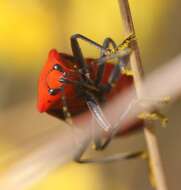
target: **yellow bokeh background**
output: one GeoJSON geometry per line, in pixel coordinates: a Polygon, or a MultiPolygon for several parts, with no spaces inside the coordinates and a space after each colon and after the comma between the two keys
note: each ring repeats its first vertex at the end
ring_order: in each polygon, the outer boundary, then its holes
{"type": "MultiPolygon", "coordinates": [[[[8,1],[2,0],[0,3],[0,39],[1,45],[0,47],[1,59],[6,61],[1,61],[0,64],[6,65],[8,61],[16,69],[24,69],[25,73],[29,68],[34,69],[39,68],[46,57],[49,50],[54,47],[59,49],[61,51],[71,53],[69,39],[72,34],[79,33],[83,34],[101,43],[105,37],[109,36],[116,40],[117,43],[124,39],[123,31],[120,17],[118,4],[116,0],[111,1],[107,0],[102,0],[98,1],[94,0],[90,1],[84,0],[70,0],[66,1],[62,0],[58,1],[42,1],[38,0],[30,1],[20,1],[22,0],[8,1]]],[[[166,12],[167,4],[163,3],[163,0],[155,0],[149,1],[143,0],[135,1],[130,1],[137,33],[139,38],[146,44],[148,44],[151,36],[155,35],[156,30],[155,29],[166,12]]],[[[83,44],[84,51],[90,56],[94,56],[96,50],[83,44]]]]}
{"type": "MultiPolygon", "coordinates": [[[[70,36],[76,33],[80,33],[102,44],[104,37],[112,37],[118,43],[125,38],[124,34],[117,0],[47,0],[0,0],[0,68],[5,76],[10,70],[16,83],[22,82],[27,73],[33,77],[35,81],[39,76],[35,74],[39,72],[47,57],[48,51],[52,48],[56,48],[61,52],[66,52],[71,54],[70,43],[70,36]]],[[[104,180],[104,176],[101,171],[100,167],[89,165],[81,166],[72,163],[61,168],[50,174],[28,190],[69,190],[73,189],[84,190],[95,189],[93,190],[110,189],[110,186],[105,187],[104,180]]],[[[141,48],[143,59],[148,60],[146,56],[150,50],[150,44],[152,44],[152,40],[157,38],[158,32],[162,23],[165,22],[165,17],[172,8],[172,2],[168,0],[130,0],[131,8],[138,40],[141,48]]],[[[97,53],[96,49],[84,43],[80,44],[86,56],[96,56],[97,53]]],[[[129,185],[127,186],[123,183],[121,187],[114,186],[115,190],[122,190],[129,189],[129,185]]],[[[17,93],[21,98],[21,89],[17,88],[17,93]]],[[[36,94],[36,88],[33,86],[33,94],[36,94]]],[[[6,101],[11,102],[11,97],[6,101]]],[[[37,112],[34,107],[32,112],[37,112]]],[[[9,90],[6,96],[9,96],[9,90]]],[[[17,118],[21,116],[17,114],[17,118]]]]}
{"type": "Polygon", "coordinates": [[[49,177],[45,179],[34,187],[29,190],[38,190],[48,189],[46,190],[52,189],[57,190],[61,189],[66,190],[76,189],[85,190],[99,189],[103,189],[104,185],[103,186],[103,181],[101,180],[101,176],[100,174],[94,166],[93,167],[89,165],[80,166],[77,164],[67,164],[69,165],[65,166],[59,170],[55,171],[54,173],[49,175],[49,177]]]}

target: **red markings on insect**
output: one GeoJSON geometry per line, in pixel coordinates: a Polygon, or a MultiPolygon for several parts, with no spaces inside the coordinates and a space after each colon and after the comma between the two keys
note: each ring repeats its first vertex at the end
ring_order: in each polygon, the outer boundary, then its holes
{"type": "MultiPolygon", "coordinates": [[[[57,117],[66,121],[70,121],[70,116],[74,117],[79,114],[85,111],[90,111],[92,117],[96,122],[105,132],[103,135],[93,137],[94,144],[96,150],[101,150],[105,149],[114,137],[127,134],[143,126],[143,121],[139,120],[133,121],[126,126],[121,126],[121,123],[113,126],[106,117],[101,107],[106,101],[111,101],[115,95],[122,93],[122,92],[133,84],[133,77],[123,74],[123,70],[128,64],[129,56],[132,51],[129,45],[135,37],[134,34],[127,37],[122,43],[118,45],[110,38],[105,38],[102,45],[80,34],[73,34],[70,39],[73,56],[63,53],[59,53],[54,49],[49,52],[48,59],[40,75],[38,91],[38,110],[41,112],[46,112],[51,115],[57,117]],[[98,59],[84,58],[79,42],[80,39],[95,47],[100,50],[100,56],[98,59]]],[[[93,159],[81,159],[81,156],[74,159],[80,163],[93,163],[108,162],[116,160],[128,159],[141,156],[143,152],[130,152],[129,154],[110,157],[102,158],[101,160],[93,159]]],[[[124,111],[126,115],[130,109],[129,109],[124,111]]],[[[82,123],[85,117],[82,114],[82,123]]],[[[83,151],[87,150],[85,146],[83,151]]],[[[122,116],[124,116],[123,112],[122,116]]]]}
{"type": "MultiPolygon", "coordinates": [[[[46,63],[41,72],[38,85],[38,110],[41,112],[46,112],[52,109],[53,108],[59,107],[61,110],[62,105],[60,105],[61,103],[61,97],[62,95],[61,90],[61,86],[62,88],[64,84],[59,81],[65,74],[69,73],[69,74],[73,73],[73,68],[72,68],[65,63],[69,63],[65,61],[64,60],[64,56],[66,55],[60,54],[54,49],[52,49],[49,53],[47,62],[46,63]],[[50,91],[53,89],[57,89],[57,94],[52,94],[56,92],[50,91]],[[64,69],[64,72],[60,72],[61,69],[64,69]]],[[[74,90],[72,85],[65,85],[65,92],[71,96],[74,90]]],[[[74,78],[77,75],[73,75],[74,78]]]]}
{"type": "MultiPolygon", "coordinates": [[[[79,65],[73,56],[61,53],[59,53],[54,49],[49,52],[48,59],[41,72],[39,80],[38,89],[38,102],[37,107],[40,112],[45,112],[61,119],[65,119],[65,115],[63,109],[64,105],[63,100],[66,99],[66,104],[68,111],[72,117],[84,111],[88,110],[84,95],[81,92],[79,88],[85,89],[88,88],[98,97],[95,98],[99,99],[100,94],[98,89],[92,87],[95,87],[84,83],[82,84],[77,83],[81,81],[80,71],[79,73],[78,70],[79,65]]],[[[105,97],[106,101],[110,101],[117,93],[122,92],[133,84],[133,77],[121,73],[116,83],[112,89],[105,93],[105,97]]],[[[90,77],[91,81],[95,81],[98,70],[97,60],[87,58],[85,60],[90,72],[90,77]]],[[[104,72],[100,84],[102,85],[107,84],[110,76],[114,68],[114,64],[106,63],[105,65],[104,72]]],[[[120,135],[125,134],[133,129],[139,128],[143,124],[140,120],[128,126],[122,127],[120,132],[118,134],[120,135]]],[[[104,102],[101,99],[100,102],[104,102]]]]}

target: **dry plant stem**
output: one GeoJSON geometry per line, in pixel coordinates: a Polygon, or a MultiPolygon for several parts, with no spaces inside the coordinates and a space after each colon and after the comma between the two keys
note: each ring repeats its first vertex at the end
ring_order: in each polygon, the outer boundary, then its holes
{"type": "MultiPolygon", "coordinates": [[[[144,132],[148,148],[150,160],[152,165],[153,174],[156,181],[157,190],[168,190],[162,165],[157,139],[156,135],[153,128],[153,124],[151,124],[151,125],[144,128],[144,132]]],[[[130,58],[130,62],[134,75],[135,89],[136,87],[137,96],[140,100],[144,95],[142,93],[142,87],[143,69],[141,61],[140,53],[137,41],[133,44],[133,48],[134,50],[130,58]]],[[[118,0],[119,2],[120,9],[126,35],[128,35],[131,33],[135,33],[134,27],[132,19],[129,5],[128,0],[118,0]]]]}

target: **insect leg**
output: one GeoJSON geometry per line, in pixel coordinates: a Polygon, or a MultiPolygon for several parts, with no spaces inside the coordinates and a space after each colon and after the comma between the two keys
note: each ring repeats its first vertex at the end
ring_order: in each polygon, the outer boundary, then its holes
{"type": "Polygon", "coordinates": [[[104,115],[104,113],[103,113],[101,108],[93,95],[87,92],[85,95],[85,99],[89,109],[92,114],[92,115],[100,126],[100,127],[106,131],[108,131],[111,127],[111,125],[104,115]]]}
{"type": "Polygon", "coordinates": [[[102,50],[103,49],[102,46],[88,38],[82,35],[78,34],[73,34],[75,35],[71,36],[71,46],[73,54],[76,60],[79,64],[79,69],[80,67],[79,71],[81,72],[82,76],[82,77],[85,81],[88,77],[89,81],[91,81],[90,76],[89,68],[88,67],[85,61],[83,56],[82,51],[78,42],[78,39],[81,39],[93,45],[102,50]]]}
{"type": "MultiPolygon", "coordinates": [[[[98,85],[99,85],[103,76],[104,71],[105,63],[110,60],[113,59],[117,58],[118,62],[114,68],[108,82],[107,88],[110,88],[116,81],[119,78],[121,69],[129,62],[124,59],[131,53],[131,49],[127,47],[126,48],[121,50],[122,51],[118,51],[118,46],[116,46],[116,43],[110,38],[106,38],[103,43],[103,47],[106,49],[108,49],[111,44],[115,52],[109,55],[105,55],[104,52],[101,52],[101,55],[99,59],[98,60],[98,65],[99,65],[95,84],[98,85]]],[[[121,44],[125,44],[128,40],[129,39],[125,39],[121,44]]]]}
{"type": "Polygon", "coordinates": [[[80,34],[74,34],[73,36],[72,34],[71,41],[78,41],[78,39],[80,39],[90,44],[91,45],[92,45],[101,50],[104,50],[103,46],[92,40],[80,34]]]}
{"type": "MultiPolygon", "coordinates": [[[[106,92],[110,90],[111,90],[111,89],[119,79],[119,78],[121,75],[122,68],[124,68],[128,63],[128,61],[124,59],[124,57],[119,58],[119,57],[120,56],[118,54],[114,56],[117,57],[118,57],[118,63],[116,64],[115,65],[108,79],[108,80],[107,84],[104,85],[103,88],[104,86],[103,90],[106,90],[106,92]]],[[[127,55],[129,55],[128,53],[127,55]]],[[[126,54],[125,55],[126,57],[126,54]]]]}
{"type": "MultiPolygon", "coordinates": [[[[101,81],[104,73],[105,63],[104,59],[101,59],[102,58],[104,58],[106,56],[104,51],[102,51],[101,50],[100,60],[99,58],[98,61],[98,68],[97,75],[95,81],[95,85],[99,85],[99,84],[101,81]]],[[[103,43],[103,48],[106,49],[111,45],[112,45],[115,50],[116,46],[116,43],[110,38],[106,38],[103,43]]]]}
{"type": "Polygon", "coordinates": [[[138,151],[136,152],[130,152],[120,153],[114,154],[110,156],[99,158],[91,158],[86,159],[79,157],[76,158],[75,161],[82,164],[91,163],[109,163],[117,161],[126,160],[136,158],[144,158],[145,154],[145,152],[143,151],[138,151]]]}
{"type": "Polygon", "coordinates": [[[64,88],[62,91],[64,95],[61,97],[61,100],[63,105],[62,109],[64,116],[65,120],[68,124],[72,124],[72,121],[70,111],[69,113],[68,108],[65,94],[64,93],[64,88]]]}
{"type": "Polygon", "coordinates": [[[129,104],[127,108],[121,115],[118,122],[116,123],[112,129],[112,130],[109,137],[99,146],[98,145],[97,150],[104,150],[109,144],[114,137],[118,132],[120,130],[120,126],[123,119],[128,115],[130,111],[133,107],[134,105],[138,103],[138,101],[134,99],[135,100],[132,100],[130,104],[129,104]]]}
{"type": "MultiPolygon", "coordinates": [[[[145,153],[144,151],[138,151],[132,152],[120,153],[114,154],[110,156],[99,158],[87,158],[89,159],[82,158],[83,152],[84,154],[86,147],[82,152],[82,154],[76,157],[75,161],[82,164],[89,163],[110,163],[116,161],[126,160],[136,158],[142,158],[144,159],[146,154],[145,153]]],[[[101,140],[101,138],[99,137],[95,137],[97,138],[96,140],[97,144],[95,144],[97,149],[98,150],[102,150],[107,147],[107,146],[112,139],[113,137],[117,132],[119,128],[117,125],[115,129],[111,134],[111,138],[108,138],[102,145],[100,144],[101,140]]],[[[124,115],[120,116],[123,117],[124,117],[124,115]]],[[[123,113],[126,114],[128,113],[123,113]]]]}
{"type": "Polygon", "coordinates": [[[126,48],[120,51],[117,51],[109,55],[103,56],[98,59],[98,65],[100,61],[105,62],[109,61],[116,58],[124,59],[125,58],[129,55],[130,55],[131,51],[131,48],[126,48]]]}

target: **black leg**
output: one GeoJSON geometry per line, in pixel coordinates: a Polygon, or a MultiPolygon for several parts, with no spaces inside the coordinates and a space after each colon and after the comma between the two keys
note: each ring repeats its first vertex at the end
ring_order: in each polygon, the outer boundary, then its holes
{"type": "Polygon", "coordinates": [[[115,66],[111,75],[109,79],[108,86],[112,86],[112,84],[114,84],[119,77],[119,74],[121,70],[121,68],[125,66],[128,62],[128,61],[123,58],[127,57],[131,52],[131,50],[129,47],[130,42],[134,40],[136,35],[132,34],[128,36],[122,43],[117,46],[116,47],[116,43],[110,38],[107,38],[105,39],[103,44],[103,48],[106,49],[111,45],[112,45],[115,52],[111,55],[109,56],[105,56],[104,52],[101,52],[101,56],[98,62],[99,66],[97,74],[96,83],[96,85],[99,85],[103,76],[105,64],[105,62],[111,59],[117,58],[119,66],[115,66]],[[119,47],[121,50],[120,54],[119,52],[119,47]]]}
{"type": "Polygon", "coordinates": [[[119,121],[116,125],[112,126],[106,118],[101,108],[93,95],[87,92],[84,96],[89,109],[92,114],[93,117],[100,127],[107,132],[111,134],[109,136],[102,144],[101,139],[102,138],[94,138],[95,148],[97,150],[102,150],[106,148],[109,144],[113,138],[117,133],[119,130],[122,119],[128,114],[132,107],[136,102],[134,99],[131,103],[130,103],[128,107],[121,116],[120,115],[119,121]]]}
{"type": "Polygon", "coordinates": [[[78,39],[80,39],[86,42],[87,42],[91,45],[92,45],[101,50],[104,51],[104,50],[103,46],[92,40],[80,34],[74,34],[73,36],[72,34],[71,41],[78,41],[78,39]]]}
{"type": "MultiPolygon", "coordinates": [[[[110,163],[115,161],[126,160],[135,158],[139,158],[143,156],[144,154],[144,152],[143,151],[131,152],[124,153],[120,153],[105,157],[101,158],[97,158],[83,159],[81,158],[83,154],[86,150],[87,146],[85,146],[81,152],[81,154],[76,157],[75,160],[78,163],[84,164],[91,163],[110,163]]],[[[110,125],[103,115],[102,111],[96,101],[93,96],[89,94],[88,96],[87,94],[87,99],[89,107],[92,111],[94,116],[98,117],[96,119],[101,126],[105,129],[109,129],[109,125],[110,125]]],[[[63,105],[63,111],[65,119],[65,120],[68,124],[72,124],[72,121],[70,111],[69,113],[68,108],[66,100],[66,96],[64,95],[61,100],[63,105]]],[[[108,139],[103,145],[99,144],[99,138],[97,138],[96,149],[103,150],[108,144],[107,142],[109,141],[110,143],[111,138],[108,139]]],[[[62,89],[63,94],[64,93],[64,89],[62,89]]]]}
{"type": "MultiPolygon", "coordinates": [[[[85,146],[82,150],[80,154],[76,156],[75,161],[78,163],[84,164],[91,163],[109,163],[117,161],[126,160],[136,158],[144,158],[145,152],[143,151],[129,152],[123,153],[119,153],[109,156],[101,158],[87,158],[89,159],[82,158],[83,155],[86,150],[87,146],[85,146]]],[[[90,110],[93,112],[93,115],[95,119],[102,128],[107,130],[108,129],[109,131],[109,125],[110,125],[103,115],[102,111],[94,98],[91,94],[89,94],[86,96],[86,100],[90,110]]],[[[117,129],[112,132],[111,131],[111,135],[102,145],[100,137],[97,137],[93,140],[95,140],[96,150],[102,150],[107,147],[107,146],[112,139],[115,134],[116,134],[118,129],[119,129],[117,125],[116,127],[112,129],[117,129]]],[[[120,117],[124,117],[127,113],[123,113],[125,114],[120,117]]],[[[96,133],[95,136],[97,136],[96,133]]],[[[129,111],[128,109],[127,112],[129,111]]]]}
{"type": "Polygon", "coordinates": [[[80,158],[82,157],[78,157],[74,160],[78,163],[84,164],[91,163],[109,163],[117,161],[126,160],[132,159],[135,158],[144,158],[145,152],[143,151],[136,151],[138,152],[133,152],[119,153],[109,156],[100,158],[96,158],[84,159],[80,158]]]}
{"type": "Polygon", "coordinates": [[[106,62],[112,60],[116,58],[118,59],[122,59],[122,60],[129,56],[131,53],[131,49],[130,48],[126,48],[120,51],[115,51],[115,52],[110,54],[110,55],[103,56],[98,59],[98,65],[99,63],[100,62],[106,62]]]}
{"type": "Polygon", "coordinates": [[[117,133],[119,131],[122,120],[128,115],[130,111],[138,102],[137,100],[133,99],[130,104],[129,104],[127,108],[120,116],[119,120],[114,126],[111,130],[110,133],[110,135],[103,143],[99,144],[101,143],[97,144],[100,145],[95,148],[98,150],[104,150],[109,144],[114,137],[117,133]]]}
{"type": "MultiPolygon", "coordinates": [[[[112,86],[116,83],[119,78],[120,77],[122,68],[123,68],[128,64],[128,60],[125,60],[125,56],[126,57],[130,54],[130,50],[128,49],[126,49],[124,53],[123,53],[121,57],[120,54],[116,53],[114,56],[110,56],[110,59],[115,58],[119,59],[118,60],[118,63],[116,63],[109,77],[108,82],[107,84],[103,85],[100,84],[101,82],[101,78],[102,80],[104,70],[101,68],[105,66],[105,61],[104,57],[99,58],[103,60],[101,60],[99,61],[103,64],[101,65],[100,63],[100,67],[101,66],[99,71],[97,75],[97,79],[99,79],[95,82],[97,82],[97,85],[101,85],[99,86],[103,88],[101,89],[106,92],[110,90],[111,90],[112,86]]],[[[107,60],[109,60],[108,58],[107,60]]]]}
{"type": "Polygon", "coordinates": [[[105,49],[109,48],[110,45],[112,45],[113,49],[116,49],[117,46],[115,42],[110,38],[105,38],[104,42],[103,43],[103,48],[105,49]]]}
{"type": "Polygon", "coordinates": [[[73,54],[73,56],[74,56],[76,60],[79,64],[80,71],[82,75],[82,77],[85,81],[88,77],[89,81],[90,79],[91,81],[90,76],[89,68],[88,68],[83,56],[82,51],[78,42],[78,39],[84,40],[85,41],[92,45],[96,46],[98,48],[102,50],[100,51],[104,51],[103,47],[97,43],[88,38],[84,36],[79,34],[76,34],[71,37],[71,46],[73,54]]]}
{"type": "Polygon", "coordinates": [[[83,79],[86,80],[86,75],[89,74],[88,68],[85,62],[81,49],[77,40],[76,36],[72,36],[71,39],[71,44],[73,55],[74,56],[76,61],[79,65],[78,64],[79,72],[80,72],[83,79]]]}
{"type": "Polygon", "coordinates": [[[89,109],[92,114],[92,115],[99,125],[100,127],[106,131],[107,131],[111,128],[111,124],[109,123],[104,115],[104,113],[103,113],[101,108],[96,100],[96,99],[93,94],[91,94],[88,92],[86,92],[84,96],[84,97],[89,109]]]}
{"type": "Polygon", "coordinates": [[[116,83],[119,79],[121,74],[121,69],[129,62],[125,63],[125,61],[120,58],[118,59],[119,63],[116,64],[111,73],[109,77],[108,82],[104,87],[105,89],[110,90],[111,90],[111,89],[116,83]]]}
{"type": "Polygon", "coordinates": [[[109,75],[108,83],[110,86],[114,85],[115,82],[119,79],[120,75],[120,65],[118,64],[116,64],[110,76],[109,75]]]}
{"type": "MultiPolygon", "coordinates": [[[[82,148],[81,152],[76,157],[74,160],[78,163],[83,164],[100,164],[111,163],[117,161],[129,160],[130,159],[140,158],[144,159],[144,158],[146,154],[144,151],[127,152],[123,153],[117,153],[110,156],[103,157],[99,158],[82,158],[84,153],[85,153],[86,149],[88,146],[87,144],[86,146],[82,148]]],[[[93,140],[98,140],[96,146],[98,146],[102,147],[99,150],[102,150],[109,144],[106,144],[106,143],[101,146],[101,145],[100,137],[98,137],[95,139],[93,140]]],[[[98,148],[99,147],[95,147],[97,148],[98,151],[98,148]]],[[[111,140],[110,138],[109,140],[111,140]]]]}
{"type": "MultiPolygon", "coordinates": [[[[78,88],[85,88],[83,89],[93,91],[98,93],[99,91],[100,93],[100,89],[99,89],[93,85],[87,83],[87,82],[80,80],[82,81],[77,80],[73,80],[66,78],[62,78],[58,80],[60,81],[59,82],[67,84],[73,84],[78,88]]],[[[52,89],[55,90],[57,89],[52,89]]]]}
{"type": "MultiPolygon", "coordinates": [[[[96,86],[100,84],[102,78],[104,73],[105,62],[102,58],[106,57],[105,51],[100,50],[102,51],[101,52],[100,59],[98,59],[98,69],[96,78],[95,83],[96,86]]],[[[103,48],[104,50],[108,49],[111,44],[114,50],[116,47],[116,43],[110,38],[106,38],[103,43],[103,48]]]]}

